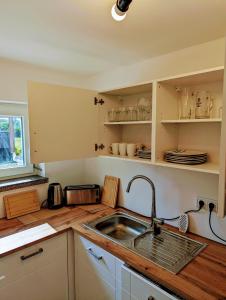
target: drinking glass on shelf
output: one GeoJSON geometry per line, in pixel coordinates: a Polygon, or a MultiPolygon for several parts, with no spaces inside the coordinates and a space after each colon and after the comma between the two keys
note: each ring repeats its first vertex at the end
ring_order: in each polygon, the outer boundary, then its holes
{"type": "Polygon", "coordinates": [[[119,116],[118,121],[123,121],[124,119],[124,114],[123,107],[119,107],[119,116]]]}
{"type": "Polygon", "coordinates": [[[145,107],[145,111],[144,120],[150,121],[151,119],[151,114],[152,110],[151,109],[151,105],[149,105],[145,107]]]}
{"type": "Polygon", "coordinates": [[[128,121],[134,121],[135,115],[137,113],[134,112],[134,108],[135,107],[131,106],[129,107],[128,108],[128,121]]]}
{"type": "Polygon", "coordinates": [[[198,91],[196,95],[195,110],[195,118],[197,119],[201,119],[210,118],[210,114],[212,110],[213,106],[213,100],[212,100],[209,92],[205,91],[198,91]]]}
{"type": "Polygon", "coordinates": [[[221,120],[222,118],[223,112],[223,108],[221,105],[218,109],[218,116],[221,120]]]}
{"type": "Polygon", "coordinates": [[[120,118],[120,110],[118,107],[115,112],[115,122],[119,122],[120,118]]]}
{"type": "Polygon", "coordinates": [[[124,121],[129,121],[129,107],[125,107],[125,112],[124,121]]]}
{"type": "Polygon", "coordinates": [[[134,106],[132,108],[132,121],[136,121],[137,119],[137,108],[138,107],[134,106]]]}
{"type": "Polygon", "coordinates": [[[112,109],[108,111],[108,121],[110,122],[114,122],[116,118],[116,112],[114,108],[112,108],[112,109]]]}
{"type": "Polygon", "coordinates": [[[179,104],[179,119],[189,119],[191,116],[191,100],[189,90],[188,88],[183,88],[181,92],[181,96],[179,104]]]}
{"type": "Polygon", "coordinates": [[[191,104],[190,111],[190,117],[191,119],[195,119],[195,115],[196,99],[196,94],[193,90],[193,92],[191,92],[190,101],[190,106],[191,104]]]}
{"type": "Polygon", "coordinates": [[[138,105],[137,108],[137,120],[139,121],[143,121],[145,118],[145,107],[142,105],[138,105]]]}

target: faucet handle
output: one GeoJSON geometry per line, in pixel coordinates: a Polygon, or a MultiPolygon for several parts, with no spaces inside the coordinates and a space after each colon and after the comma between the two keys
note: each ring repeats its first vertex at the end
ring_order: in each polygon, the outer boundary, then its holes
{"type": "Polygon", "coordinates": [[[153,218],[153,223],[160,225],[163,225],[164,224],[164,220],[162,219],[157,218],[153,218]]]}
{"type": "Polygon", "coordinates": [[[153,234],[156,236],[160,234],[161,232],[161,226],[160,228],[156,222],[153,222],[153,234]]]}

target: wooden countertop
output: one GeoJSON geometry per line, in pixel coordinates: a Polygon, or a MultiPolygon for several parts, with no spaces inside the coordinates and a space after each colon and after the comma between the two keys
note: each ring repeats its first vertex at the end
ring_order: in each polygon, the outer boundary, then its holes
{"type": "MultiPolygon", "coordinates": [[[[72,228],[77,232],[86,238],[105,249],[131,266],[153,280],[158,282],[185,299],[221,300],[226,299],[226,246],[193,234],[187,234],[185,235],[195,240],[209,244],[204,250],[176,275],[169,272],[151,262],[146,259],[139,256],[127,249],[109,240],[82,226],[82,224],[100,217],[108,215],[116,211],[103,205],[87,205],[74,208],[62,208],[58,210],[51,210],[43,209],[37,212],[11,220],[0,219],[0,237],[6,236],[47,222],[58,232],[50,236],[61,233],[72,228]]],[[[40,241],[40,240],[8,252],[1,255],[0,257],[4,256],[40,241]]],[[[177,229],[167,226],[171,230],[177,232],[177,229]]],[[[128,212],[124,209],[119,210],[128,212]]],[[[129,212],[130,214],[136,215],[136,214],[129,212]]],[[[42,239],[50,238],[48,237],[42,239]]]]}

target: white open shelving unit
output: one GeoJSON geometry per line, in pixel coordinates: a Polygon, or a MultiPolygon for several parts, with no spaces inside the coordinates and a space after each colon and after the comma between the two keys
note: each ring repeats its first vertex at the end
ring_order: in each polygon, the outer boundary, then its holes
{"type": "Polygon", "coordinates": [[[101,136],[104,137],[105,150],[102,151],[100,156],[105,158],[122,160],[144,164],[196,172],[215,175],[219,177],[219,186],[218,215],[222,218],[225,214],[225,141],[225,137],[221,134],[223,125],[226,121],[225,110],[225,104],[223,100],[224,72],[224,67],[216,68],[157,80],[147,83],[115,90],[101,92],[100,95],[105,101],[100,119],[102,125],[101,130],[101,136]],[[179,119],[179,102],[180,96],[176,89],[179,87],[186,87],[195,92],[199,90],[205,90],[210,92],[214,100],[214,107],[211,118],[207,119],[179,119]],[[141,97],[147,98],[150,102],[152,106],[152,115],[151,120],[143,121],[115,122],[108,122],[107,117],[107,111],[112,108],[116,108],[122,106],[135,105],[141,97]],[[164,161],[164,151],[173,149],[177,149],[198,150],[208,152],[208,162],[203,164],[195,165],[187,165],[171,163],[164,161]],[[143,144],[147,146],[151,146],[152,152],[152,159],[143,159],[136,157],[130,157],[114,156],[109,153],[110,145],[114,142],[119,142],[143,144]],[[218,115],[221,109],[222,115],[218,115]]]}
{"type": "Polygon", "coordinates": [[[122,121],[120,122],[104,122],[104,125],[112,126],[115,125],[139,125],[148,124],[152,124],[152,121],[122,121]]]}
{"type": "Polygon", "coordinates": [[[209,119],[183,119],[167,120],[161,120],[161,123],[164,124],[174,124],[191,123],[221,123],[222,121],[222,119],[220,118],[213,118],[209,119]]]}
{"type": "Polygon", "coordinates": [[[220,173],[219,169],[219,165],[212,163],[206,162],[208,163],[203,164],[193,165],[186,165],[173,163],[160,161],[156,160],[155,165],[165,167],[177,169],[192,171],[206,173],[219,175],[220,173]]]}
{"type": "Polygon", "coordinates": [[[120,160],[124,160],[132,162],[137,162],[143,164],[153,165],[152,161],[149,159],[145,159],[139,158],[135,156],[135,157],[122,156],[118,155],[114,155],[108,154],[110,155],[101,155],[98,157],[113,159],[120,160]]]}

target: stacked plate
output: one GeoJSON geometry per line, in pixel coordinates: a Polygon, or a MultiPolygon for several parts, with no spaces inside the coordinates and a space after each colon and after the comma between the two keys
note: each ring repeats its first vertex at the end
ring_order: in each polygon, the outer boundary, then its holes
{"type": "Polygon", "coordinates": [[[147,159],[151,159],[151,149],[146,149],[144,150],[138,150],[137,155],[139,158],[147,159]]]}
{"type": "Polygon", "coordinates": [[[207,162],[208,156],[206,152],[197,151],[189,150],[169,150],[171,151],[166,151],[164,154],[164,160],[168,162],[180,164],[194,165],[198,164],[202,164],[206,162],[207,162]]]}

